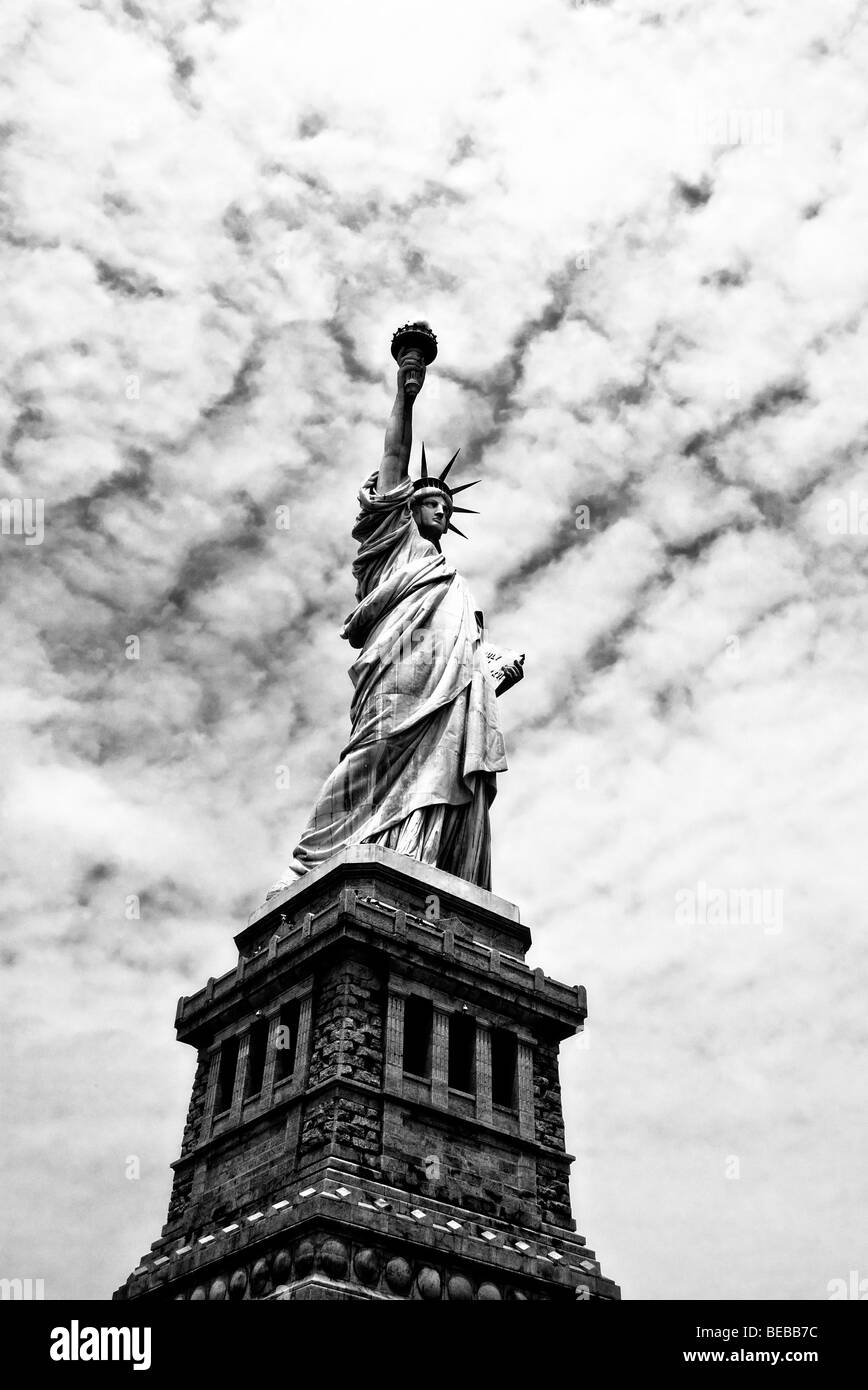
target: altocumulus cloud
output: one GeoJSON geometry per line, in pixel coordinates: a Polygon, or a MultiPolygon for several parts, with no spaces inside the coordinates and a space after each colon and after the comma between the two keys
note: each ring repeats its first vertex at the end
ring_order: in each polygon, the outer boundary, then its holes
{"type": "Polygon", "coordinates": [[[101,3],[48,0],[7,20],[0,496],[46,499],[43,545],[3,535],[3,715],[10,730],[4,780],[8,1271],[46,1279],[46,1294],[105,1297],[159,1230],[192,1067],[170,1038],[174,998],[232,964],[231,936],[281,868],[347,729],[348,653],[336,633],[352,602],[350,532],[358,482],[376,464],[389,395],[388,333],[423,312],[441,335],[441,356],[420,400],[418,429],[437,458],[456,448],[485,483],[460,561],[499,640],[528,652],[528,680],[503,703],[512,768],[494,808],[495,887],[520,903],[547,972],[590,986],[588,1034],[563,1052],[563,1084],[579,1222],[628,1296],[820,1297],[853,1266],[852,1212],[865,1202],[865,1121],[854,1100],[866,1025],[855,983],[866,959],[857,860],[865,814],[866,537],[829,532],[829,503],[863,489],[867,267],[854,231],[865,220],[866,22],[855,3],[582,4],[481,0],[410,14],[402,3],[101,3]],[[783,925],[678,923],[674,898],[700,884],[782,891],[783,925]],[[141,1180],[124,1178],[128,1155],[141,1158],[141,1180]]]}

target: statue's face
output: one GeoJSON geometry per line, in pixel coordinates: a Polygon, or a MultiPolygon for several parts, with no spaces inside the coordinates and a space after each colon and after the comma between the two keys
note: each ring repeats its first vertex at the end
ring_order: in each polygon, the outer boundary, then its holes
{"type": "Polygon", "coordinates": [[[437,544],[448,527],[450,511],[448,502],[443,494],[432,494],[422,498],[413,508],[413,514],[418,529],[423,537],[437,544]]]}

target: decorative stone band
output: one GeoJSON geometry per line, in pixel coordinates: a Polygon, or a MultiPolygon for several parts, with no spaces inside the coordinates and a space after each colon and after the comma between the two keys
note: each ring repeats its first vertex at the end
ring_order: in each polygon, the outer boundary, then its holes
{"type": "Polygon", "coordinates": [[[471,1214],[448,1207],[374,1184],[369,1187],[333,1172],[328,1178],[203,1235],[192,1244],[176,1245],[144,1259],[115,1299],[134,1299],[171,1293],[177,1300],[252,1300],[327,1297],[448,1299],[452,1301],[559,1298],[618,1299],[620,1290],[606,1278],[582,1238],[549,1227],[537,1232],[515,1230],[495,1221],[487,1225],[471,1214]],[[338,1232],[307,1230],[318,1215],[338,1232]],[[404,1253],[398,1254],[389,1239],[400,1242],[404,1253]]]}

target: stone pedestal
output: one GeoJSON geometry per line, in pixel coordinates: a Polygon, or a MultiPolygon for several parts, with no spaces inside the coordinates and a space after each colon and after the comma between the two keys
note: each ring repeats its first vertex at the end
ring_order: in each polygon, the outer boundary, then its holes
{"type": "Polygon", "coordinates": [[[236,939],[240,960],[233,971],[178,1003],[177,1037],[197,1049],[199,1060],[164,1233],[114,1297],[120,1299],[290,1299],[561,1300],[619,1298],[571,1217],[558,1072],[558,1044],[580,1029],[587,1012],[584,989],[559,984],[524,962],[531,936],[512,904],[463,881],[379,847],[350,847],[257,911],[236,939]]]}

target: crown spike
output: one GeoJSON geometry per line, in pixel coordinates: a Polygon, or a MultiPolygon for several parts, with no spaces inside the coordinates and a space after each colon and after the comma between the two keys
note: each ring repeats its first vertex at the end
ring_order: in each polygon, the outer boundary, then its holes
{"type": "Polygon", "coordinates": [[[460,536],[465,539],[468,537],[456,526],[449,522],[448,525],[448,530],[452,531],[460,536]]]}
{"type": "Polygon", "coordinates": [[[460,451],[460,445],[447,464],[440,476],[442,482],[446,478],[456,459],[460,451]]]}
{"type": "Polygon", "coordinates": [[[462,484],[458,486],[451,488],[451,493],[455,495],[464,490],[478,484],[482,480],[475,480],[474,482],[462,484]]]}
{"type": "Polygon", "coordinates": [[[465,508],[457,506],[454,506],[450,509],[454,512],[469,514],[473,514],[477,515],[479,514],[478,510],[465,508]]]}
{"type": "Polygon", "coordinates": [[[426,480],[427,480],[429,476],[428,473],[424,440],[422,444],[421,463],[421,477],[426,480]]]}

